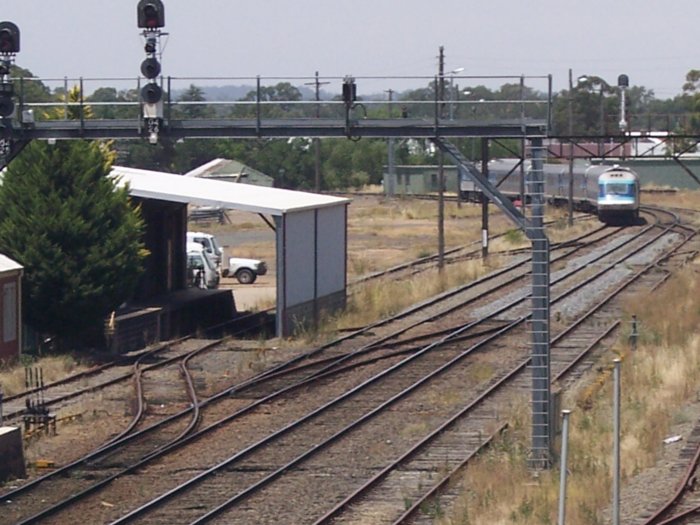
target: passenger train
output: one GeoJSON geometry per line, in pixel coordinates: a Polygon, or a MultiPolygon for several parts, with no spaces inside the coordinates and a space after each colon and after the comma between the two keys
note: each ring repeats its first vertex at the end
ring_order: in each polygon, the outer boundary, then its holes
{"type": "MultiPolygon", "coordinates": [[[[603,223],[633,223],[638,221],[640,201],[639,197],[640,187],[638,175],[631,169],[617,165],[612,166],[575,163],[573,169],[573,193],[574,207],[582,211],[595,212],[603,223]]],[[[489,180],[503,194],[515,200],[520,198],[520,168],[517,159],[491,160],[488,165],[489,180]]],[[[546,201],[553,204],[563,204],[568,200],[569,190],[569,164],[543,164],[546,201]]],[[[460,176],[460,193],[463,200],[478,200],[480,193],[469,176],[463,173],[460,176]]],[[[526,180],[532,165],[527,160],[524,164],[526,180]]]]}

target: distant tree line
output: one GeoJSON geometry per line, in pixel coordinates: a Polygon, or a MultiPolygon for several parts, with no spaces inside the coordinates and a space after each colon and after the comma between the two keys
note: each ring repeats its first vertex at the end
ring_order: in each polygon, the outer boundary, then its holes
{"type": "MultiPolygon", "coordinates": [[[[157,145],[134,141],[116,141],[117,162],[128,166],[182,173],[218,157],[235,159],[273,177],[278,187],[307,190],[315,187],[315,150],[309,138],[242,140],[218,139],[194,139],[174,142],[162,137],[157,145]]],[[[504,102],[525,99],[542,104],[528,105],[527,116],[542,118],[547,116],[547,94],[512,83],[493,90],[482,85],[458,87],[431,82],[425,87],[394,94],[392,103],[367,105],[362,116],[381,118],[391,116],[434,117],[436,98],[447,99],[439,104],[442,117],[475,118],[483,121],[520,115],[520,105],[504,102]]],[[[295,104],[304,100],[302,91],[287,81],[251,90],[239,99],[244,105],[207,104],[203,87],[192,85],[177,94],[171,117],[177,119],[224,118],[255,118],[257,100],[263,103],[260,108],[262,118],[325,117],[342,117],[340,106],[325,104],[295,104]]],[[[567,135],[571,124],[574,135],[596,135],[601,132],[616,134],[620,111],[619,91],[599,77],[590,76],[577,82],[571,91],[563,90],[554,94],[552,110],[553,134],[567,135]]],[[[381,183],[387,161],[387,141],[377,139],[363,139],[355,142],[344,139],[322,139],[320,143],[320,167],[323,190],[336,190],[381,183]]],[[[691,70],[680,94],[668,100],[657,99],[652,90],[639,86],[630,86],[626,91],[628,119],[636,129],[660,129],[700,134],[700,70],[691,70]]],[[[83,99],[87,105],[99,103],[90,107],[92,119],[138,118],[138,89],[119,91],[112,87],[100,87],[83,99]],[[108,104],[130,102],[135,105],[108,104]]],[[[435,151],[422,141],[396,140],[394,161],[398,164],[431,164],[436,162],[435,151]]],[[[22,82],[23,99],[27,102],[63,101],[66,95],[63,89],[51,90],[39,81],[22,82]]],[[[510,155],[520,147],[517,141],[497,141],[491,148],[491,156],[510,155]]],[[[481,150],[476,139],[462,139],[457,141],[467,155],[479,161],[481,150]]],[[[13,77],[33,78],[31,71],[14,67],[13,77]]]]}

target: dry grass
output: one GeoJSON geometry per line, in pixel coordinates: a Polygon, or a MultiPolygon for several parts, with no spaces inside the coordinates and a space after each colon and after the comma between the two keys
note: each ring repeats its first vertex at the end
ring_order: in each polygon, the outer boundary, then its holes
{"type": "MultiPolygon", "coordinates": [[[[79,372],[88,368],[88,366],[78,363],[71,355],[61,355],[40,358],[35,362],[31,363],[31,367],[41,368],[44,384],[52,382],[72,374],[79,372]]],[[[17,394],[25,390],[25,369],[22,364],[17,363],[3,368],[0,372],[0,382],[4,395],[8,396],[17,394]]]]}
{"type": "MultiPolygon", "coordinates": [[[[591,525],[607,523],[611,490],[612,438],[611,376],[609,363],[618,355],[623,355],[622,374],[623,390],[621,460],[623,484],[633,476],[655,464],[663,450],[663,439],[673,432],[673,425],[688,420],[684,406],[696,401],[700,374],[700,336],[696,329],[700,312],[700,275],[691,267],[652,295],[646,294],[629,299],[626,306],[627,316],[638,315],[642,337],[637,351],[633,353],[628,350],[625,336],[609,357],[607,367],[598,377],[599,388],[582,388],[564,395],[563,406],[574,408],[571,418],[569,469],[570,474],[567,495],[567,525],[591,525]],[[673,311],[674,315],[658,315],[659,311],[673,311]]],[[[513,430],[467,472],[463,481],[465,489],[454,514],[437,523],[480,523],[546,524],[556,522],[558,499],[558,470],[543,472],[536,477],[527,469],[528,423],[523,417],[530,409],[523,399],[523,408],[512,415],[513,430]]]]}
{"type": "Polygon", "coordinates": [[[350,296],[346,310],[342,315],[330,319],[323,331],[332,332],[341,329],[366,325],[379,319],[393,315],[412,305],[457,286],[471,281],[490,271],[489,267],[485,266],[481,260],[475,260],[447,266],[442,273],[435,270],[425,271],[422,277],[408,281],[383,281],[380,285],[373,283],[359,285],[357,290],[350,296]]]}

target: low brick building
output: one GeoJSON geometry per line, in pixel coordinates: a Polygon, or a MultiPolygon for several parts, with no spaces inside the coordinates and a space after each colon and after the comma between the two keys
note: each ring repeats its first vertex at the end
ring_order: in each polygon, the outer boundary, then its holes
{"type": "Polygon", "coordinates": [[[21,350],[21,284],[23,268],[20,264],[5,256],[0,253],[0,360],[9,360],[18,358],[21,350]]]}

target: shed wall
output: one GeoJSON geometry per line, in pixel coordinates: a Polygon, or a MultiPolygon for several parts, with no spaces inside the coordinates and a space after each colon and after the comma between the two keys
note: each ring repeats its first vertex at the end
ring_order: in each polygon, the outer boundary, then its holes
{"type": "Polygon", "coordinates": [[[277,263],[278,273],[277,300],[278,310],[277,333],[282,336],[291,335],[295,330],[315,324],[322,310],[333,310],[345,305],[347,228],[346,219],[347,209],[344,203],[340,205],[285,214],[282,218],[276,218],[277,238],[277,263]]]}
{"type": "Polygon", "coordinates": [[[285,225],[283,234],[285,242],[284,253],[285,260],[282,267],[285,271],[285,305],[290,306],[296,305],[314,299],[314,287],[316,267],[316,249],[315,244],[316,232],[315,210],[311,210],[287,215],[284,220],[285,225]]]}
{"type": "Polygon", "coordinates": [[[346,286],[346,261],[347,243],[346,206],[317,209],[317,227],[318,237],[316,253],[317,257],[317,287],[319,296],[326,296],[344,290],[346,286]]]}

